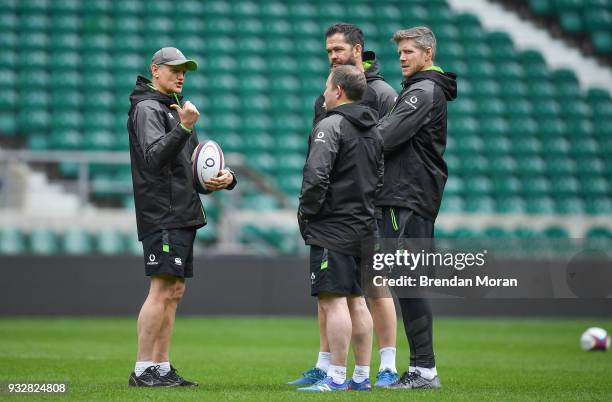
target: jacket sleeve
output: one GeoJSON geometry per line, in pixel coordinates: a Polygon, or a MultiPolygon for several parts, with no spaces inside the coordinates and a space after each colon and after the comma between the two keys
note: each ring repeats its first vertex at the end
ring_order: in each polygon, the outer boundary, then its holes
{"type": "Polygon", "coordinates": [[[143,153],[144,160],[148,169],[153,170],[160,169],[174,159],[183,148],[190,134],[178,124],[169,132],[165,131],[163,111],[141,102],[135,109],[134,116],[134,123],[135,131],[138,141],[143,153]]]}
{"type": "Polygon", "coordinates": [[[383,87],[379,94],[379,103],[378,107],[379,113],[379,118],[383,117],[390,113],[396,100],[398,95],[393,88],[387,85],[386,87],[383,87]]]}
{"type": "Polygon", "coordinates": [[[408,141],[429,121],[433,103],[433,94],[420,88],[416,88],[400,96],[391,112],[380,120],[377,125],[384,142],[384,150],[385,154],[391,153],[397,149],[404,143],[408,141]]]}
{"type": "Polygon", "coordinates": [[[310,143],[308,156],[304,167],[302,187],[300,195],[300,202],[298,210],[298,215],[307,220],[318,214],[325,200],[330,181],[330,174],[337,156],[340,144],[340,135],[327,119],[322,121],[314,128],[309,140],[310,143]]]}
{"type": "Polygon", "coordinates": [[[378,196],[382,190],[384,182],[384,146],[382,141],[381,139],[380,145],[378,149],[379,154],[379,158],[378,162],[377,169],[378,180],[376,188],[376,199],[378,199],[378,196]]]}

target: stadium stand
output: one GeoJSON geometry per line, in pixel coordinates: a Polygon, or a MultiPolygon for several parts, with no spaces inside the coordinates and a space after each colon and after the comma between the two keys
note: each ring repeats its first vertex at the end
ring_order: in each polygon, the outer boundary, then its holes
{"type": "Polygon", "coordinates": [[[499,0],[509,8],[518,9],[523,15],[532,17],[548,28],[555,34],[576,43],[584,50],[598,55],[610,65],[612,61],[612,1],[608,0],[525,0],[519,1],[499,0]]]}
{"type": "MultiPolygon", "coordinates": [[[[316,1],[311,3],[237,0],[227,1],[156,1],[1,0],[0,41],[4,56],[0,72],[0,84],[5,91],[0,100],[0,143],[13,140],[28,150],[126,151],[128,96],[138,74],[147,75],[148,57],[161,46],[176,46],[200,63],[200,69],[186,78],[185,95],[202,110],[198,137],[218,140],[226,153],[243,154],[247,166],[267,176],[296,206],[314,101],[323,88],[328,69],[323,39],[326,26],[341,20],[358,24],[365,32],[366,48],[375,50],[387,81],[398,90],[401,82],[395,48],[389,39],[395,29],[418,24],[431,26],[439,40],[437,64],[459,75],[459,99],[449,105],[449,137],[446,157],[450,172],[441,212],[439,236],[557,237],[571,235],[553,224],[543,229],[518,228],[511,230],[491,225],[483,230],[466,227],[444,230],[445,214],[483,214],[518,216],[596,216],[612,214],[612,99],[605,89],[582,90],[572,69],[549,69],[538,50],[517,50],[507,32],[487,32],[474,14],[453,12],[444,0],[414,1],[407,8],[397,1],[376,2],[316,1]]],[[[98,253],[103,254],[141,253],[134,234],[111,229],[94,232],[73,226],[61,231],[43,227],[28,231],[6,226],[0,227],[0,254],[98,253]]],[[[565,29],[592,33],[593,41],[603,53],[612,51],[609,17],[610,1],[529,1],[538,14],[560,13],[565,29]]],[[[129,166],[94,164],[89,168],[93,201],[131,209],[131,194],[115,190],[132,187],[129,166]]],[[[294,227],[246,225],[239,230],[240,241],[256,250],[298,253],[300,241],[294,227]]],[[[265,211],[280,208],[277,198],[260,193],[246,180],[241,183],[239,208],[265,211]]],[[[219,194],[206,199],[209,227],[197,234],[203,245],[216,242],[225,194],[219,194]]],[[[78,165],[63,162],[57,171],[61,178],[76,178],[78,165]]],[[[588,238],[612,237],[611,228],[594,226],[586,231],[588,238]]]]}

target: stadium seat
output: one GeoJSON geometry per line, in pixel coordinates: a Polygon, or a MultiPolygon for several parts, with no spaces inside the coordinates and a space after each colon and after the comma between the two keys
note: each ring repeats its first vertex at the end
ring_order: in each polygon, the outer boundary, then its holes
{"type": "Polygon", "coordinates": [[[67,254],[72,255],[80,255],[92,253],[93,249],[90,235],[85,231],[81,229],[75,227],[71,227],[65,231],[61,240],[62,247],[62,251],[67,254]]]}
{"type": "Polygon", "coordinates": [[[124,236],[120,233],[115,231],[109,230],[99,232],[95,237],[96,241],[96,251],[101,254],[106,255],[115,255],[122,254],[126,250],[125,245],[125,241],[124,236]]]}
{"type": "Polygon", "coordinates": [[[26,251],[26,238],[23,233],[19,230],[15,228],[11,227],[0,227],[0,255],[21,254],[26,251]]]}

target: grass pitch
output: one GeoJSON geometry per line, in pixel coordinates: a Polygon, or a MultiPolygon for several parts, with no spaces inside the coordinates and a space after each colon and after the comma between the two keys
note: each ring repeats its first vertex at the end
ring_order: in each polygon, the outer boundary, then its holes
{"type": "MultiPolygon", "coordinates": [[[[357,392],[326,394],[301,394],[284,384],[314,364],[318,347],[317,324],[312,318],[202,318],[178,317],[171,354],[173,363],[186,378],[199,380],[201,387],[186,389],[136,389],[127,387],[128,376],[133,369],[136,348],[135,318],[66,319],[0,319],[0,400],[86,400],[233,401],[352,400],[434,400],[439,401],[610,400],[612,393],[612,353],[582,352],[579,346],[579,335],[588,327],[597,325],[612,330],[612,321],[594,320],[440,319],[435,320],[434,334],[438,368],[443,388],[438,391],[405,391],[375,390],[371,393],[357,392]],[[70,390],[66,395],[10,395],[5,390],[8,382],[45,382],[68,381],[70,390]]],[[[398,369],[405,370],[408,355],[406,342],[401,331],[398,335],[398,369]]],[[[373,377],[378,366],[378,354],[374,352],[372,365],[373,377]]],[[[348,371],[352,375],[352,361],[348,371]]]]}

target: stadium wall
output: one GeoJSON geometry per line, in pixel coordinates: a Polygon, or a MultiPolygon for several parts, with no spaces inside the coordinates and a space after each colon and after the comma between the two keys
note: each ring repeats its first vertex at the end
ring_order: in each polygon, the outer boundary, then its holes
{"type": "MultiPolygon", "coordinates": [[[[0,267],[4,274],[0,287],[0,315],[136,315],[147,293],[148,280],[143,274],[144,268],[142,259],[135,257],[81,257],[51,256],[47,257],[1,256],[0,267]]],[[[315,315],[317,305],[309,295],[310,281],[307,273],[308,261],[303,257],[212,256],[196,258],[195,278],[188,280],[186,294],[179,308],[179,314],[190,315],[315,315]]],[[[514,300],[506,299],[439,299],[431,301],[436,315],[467,316],[524,316],[537,317],[588,316],[612,317],[612,299],[563,299],[559,300],[535,299],[514,300]]],[[[524,260],[525,268],[536,263],[524,260]]]]}

